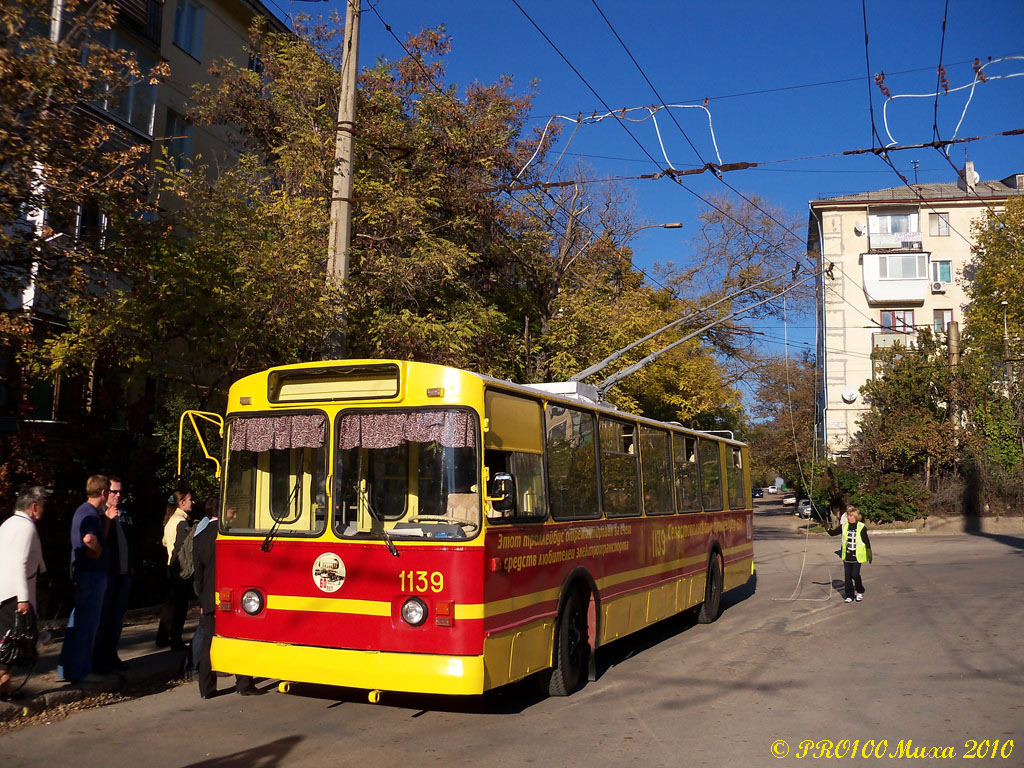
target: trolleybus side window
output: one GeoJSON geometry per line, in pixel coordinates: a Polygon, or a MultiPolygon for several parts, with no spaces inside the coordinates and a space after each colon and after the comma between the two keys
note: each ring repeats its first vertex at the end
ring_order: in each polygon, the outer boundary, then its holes
{"type": "Polygon", "coordinates": [[[230,422],[226,465],[224,509],[220,526],[224,531],[243,532],[267,531],[275,527],[278,534],[316,534],[323,530],[326,514],[326,417],[321,412],[279,416],[241,416],[230,422]]]}
{"type": "Polygon", "coordinates": [[[505,513],[489,507],[487,514],[492,519],[544,520],[547,516],[547,499],[544,480],[543,448],[544,442],[541,405],[539,401],[489,389],[485,392],[485,410],[488,428],[484,435],[485,453],[485,466],[492,484],[498,474],[505,473],[512,476],[515,493],[514,507],[505,513]]]}
{"type": "Polygon", "coordinates": [[[640,515],[640,497],[638,491],[639,464],[636,446],[636,425],[602,417],[599,421],[601,479],[603,508],[607,517],[640,515]]]}
{"type": "Polygon", "coordinates": [[[673,439],[676,501],[678,513],[692,513],[699,512],[701,507],[699,493],[699,464],[697,452],[697,438],[675,433],[673,439]]]}
{"type": "Polygon", "coordinates": [[[715,440],[699,439],[701,462],[701,472],[700,470],[702,504],[705,511],[715,511],[722,510],[724,505],[723,501],[721,468],[719,444],[715,440]]]}
{"type": "Polygon", "coordinates": [[[745,474],[741,448],[727,445],[726,452],[727,456],[726,465],[726,471],[728,490],[728,500],[730,509],[739,510],[746,507],[746,491],[745,474]]]}
{"type": "Polygon", "coordinates": [[[594,417],[593,413],[550,403],[545,407],[545,417],[549,502],[552,516],[559,519],[599,518],[596,468],[597,462],[594,417]]]}
{"type": "Polygon", "coordinates": [[[382,538],[382,527],[392,536],[426,538],[464,538],[478,531],[480,526],[480,501],[477,453],[477,422],[471,413],[455,409],[407,410],[394,409],[386,411],[345,411],[338,418],[334,485],[335,491],[333,531],[341,537],[382,538]]]}
{"type": "Polygon", "coordinates": [[[649,515],[672,514],[674,510],[672,479],[672,465],[669,434],[667,431],[640,425],[640,451],[644,497],[644,512],[649,515]]]}

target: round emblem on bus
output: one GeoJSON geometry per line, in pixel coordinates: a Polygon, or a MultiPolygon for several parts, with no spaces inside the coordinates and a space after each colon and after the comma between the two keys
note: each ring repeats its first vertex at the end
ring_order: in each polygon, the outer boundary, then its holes
{"type": "Polygon", "coordinates": [[[328,552],[320,555],[313,564],[312,575],[314,582],[319,589],[327,593],[332,593],[340,589],[346,579],[346,570],[343,560],[335,553],[328,552]]]}

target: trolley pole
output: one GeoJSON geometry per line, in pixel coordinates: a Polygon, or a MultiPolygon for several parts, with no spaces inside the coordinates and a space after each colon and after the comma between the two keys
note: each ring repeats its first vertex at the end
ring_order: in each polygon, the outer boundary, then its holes
{"type": "MultiPolygon", "coordinates": [[[[342,288],[348,279],[351,236],[351,203],[354,163],[353,137],[356,112],[356,87],[357,83],[360,12],[360,0],[347,0],[341,91],[336,128],[336,145],[332,191],[326,280],[329,288],[342,288]]],[[[337,325],[328,332],[324,353],[325,359],[343,358],[346,353],[346,319],[343,312],[339,312],[336,319],[337,325]]]]}

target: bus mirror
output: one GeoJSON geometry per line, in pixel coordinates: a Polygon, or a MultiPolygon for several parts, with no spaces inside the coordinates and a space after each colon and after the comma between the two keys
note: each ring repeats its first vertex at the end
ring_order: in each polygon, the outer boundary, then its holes
{"type": "Polygon", "coordinates": [[[516,500],[515,480],[511,474],[504,472],[497,472],[489,484],[487,500],[491,503],[494,510],[503,514],[514,513],[516,500]]]}

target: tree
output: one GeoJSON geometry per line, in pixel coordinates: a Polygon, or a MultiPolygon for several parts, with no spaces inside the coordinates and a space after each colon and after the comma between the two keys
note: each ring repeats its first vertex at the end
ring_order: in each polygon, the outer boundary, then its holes
{"type": "Polygon", "coordinates": [[[905,475],[920,474],[928,488],[932,473],[952,471],[955,459],[954,426],[949,413],[951,382],[947,356],[928,329],[919,330],[916,347],[897,346],[875,350],[872,356],[878,375],[860,388],[871,407],[858,423],[860,429],[851,449],[855,465],[864,476],[897,472],[905,475]]]}
{"type": "Polygon", "coordinates": [[[51,0],[0,0],[0,220],[0,289],[8,298],[24,292],[16,310],[0,314],[0,337],[16,348],[29,349],[33,334],[32,316],[21,311],[21,307],[60,316],[75,309],[75,304],[117,275],[133,271],[138,251],[119,246],[145,225],[149,174],[145,163],[149,147],[135,143],[111,122],[97,118],[85,104],[94,102],[113,103],[129,85],[144,86],[167,72],[162,65],[145,72],[133,54],[108,46],[116,11],[112,4],[64,0],[62,19],[66,26],[56,43],[51,38],[51,0]]]}
{"type": "Polygon", "coordinates": [[[774,357],[763,361],[757,374],[759,382],[752,410],[756,423],[752,430],[750,440],[754,473],[770,473],[771,479],[780,474],[802,494],[809,495],[814,474],[820,475],[820,468],[815,463],[815,431],[818,427],[816,391],[817,375],[813,357],[809,353],[793,358],[774,357]]]}

